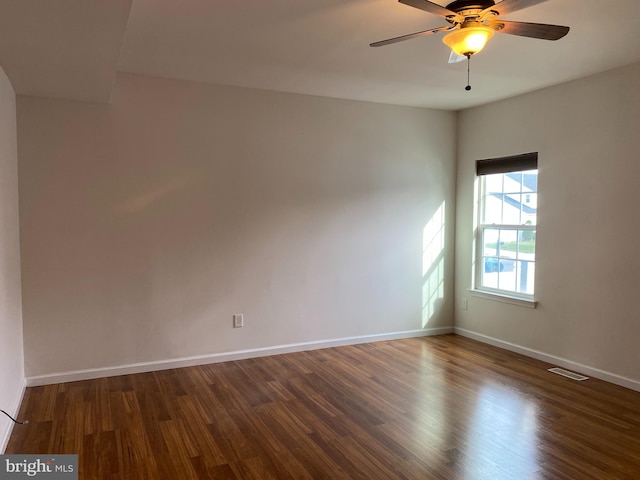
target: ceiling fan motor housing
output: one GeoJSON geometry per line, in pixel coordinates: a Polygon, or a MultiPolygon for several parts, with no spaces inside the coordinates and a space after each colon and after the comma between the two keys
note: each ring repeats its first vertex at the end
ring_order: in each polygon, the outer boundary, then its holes
{"type": "Polygon", "coordinates": [[[495,5],[495,1],[491,0],[456,0],[446,6],[447,9],[455,12],[460,13],[461,11],[473,9],[483,10],[490,7],[495,5]]]}

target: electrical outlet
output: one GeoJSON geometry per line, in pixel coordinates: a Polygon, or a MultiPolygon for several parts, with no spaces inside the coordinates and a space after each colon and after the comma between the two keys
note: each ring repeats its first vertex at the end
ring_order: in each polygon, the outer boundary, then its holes
{"type": "Polygon", "coordinates": [[[466,298],[462,300],[462,308],[463,310],[467,310],[468,306],[468,302],[466,298]]]}
{"type": "Polygon", "coordinates": [[[244,323],[243,314],[234,314],[233,317],[233,327],[236,328],[240,328],[244,326],[244,323]]]}

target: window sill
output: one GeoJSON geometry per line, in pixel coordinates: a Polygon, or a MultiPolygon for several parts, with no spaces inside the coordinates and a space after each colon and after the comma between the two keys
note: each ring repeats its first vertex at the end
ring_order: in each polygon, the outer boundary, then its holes
{"type": "Polygon", "coordinates": [[[468,292],[473,296],[480,298],[497,301],[514,305],[529,308],[535,309],[538,303],[534,300],[525,299],[487,291],[474,289],[468,289],[468,292]]]}

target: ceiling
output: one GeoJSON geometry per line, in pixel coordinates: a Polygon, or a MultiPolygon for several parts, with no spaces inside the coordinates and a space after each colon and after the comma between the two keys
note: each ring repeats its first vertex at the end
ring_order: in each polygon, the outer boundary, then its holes
{"type": "MultiPolygon", "coordinates": [[[[553,0],[504,16],[510,20],[568,25],[572,29],[566,37],[555,42],[496,34],[483,51],[471,58],[471,92],[465,91],[467,63],[448,64],[448,50],[438,34],[378,48],[368,47],[371,42],[445,25],[442,18],[390,0],[0,0],[0,62],[18,94],[108,103],[116,71],[187,80],[386,103],[454,110],[472,107],[640,61],[640,36],[637,30],[640,0],[553,0]]],[[[433,0],[446,6],[446,0],[433,0]]]]}

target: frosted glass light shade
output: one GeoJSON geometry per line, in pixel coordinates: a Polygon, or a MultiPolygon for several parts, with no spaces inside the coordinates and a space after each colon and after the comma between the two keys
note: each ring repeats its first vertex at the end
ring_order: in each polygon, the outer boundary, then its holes
{"type": "Polygon", "coordinates": [[[448,46],[458,55],[466,56],[475,54],[482,50],[490,38],[494,35],[495,31],[491,28],[480,23],[460,28],[449,33],[443,38],[443,42],[448,46]]]}

